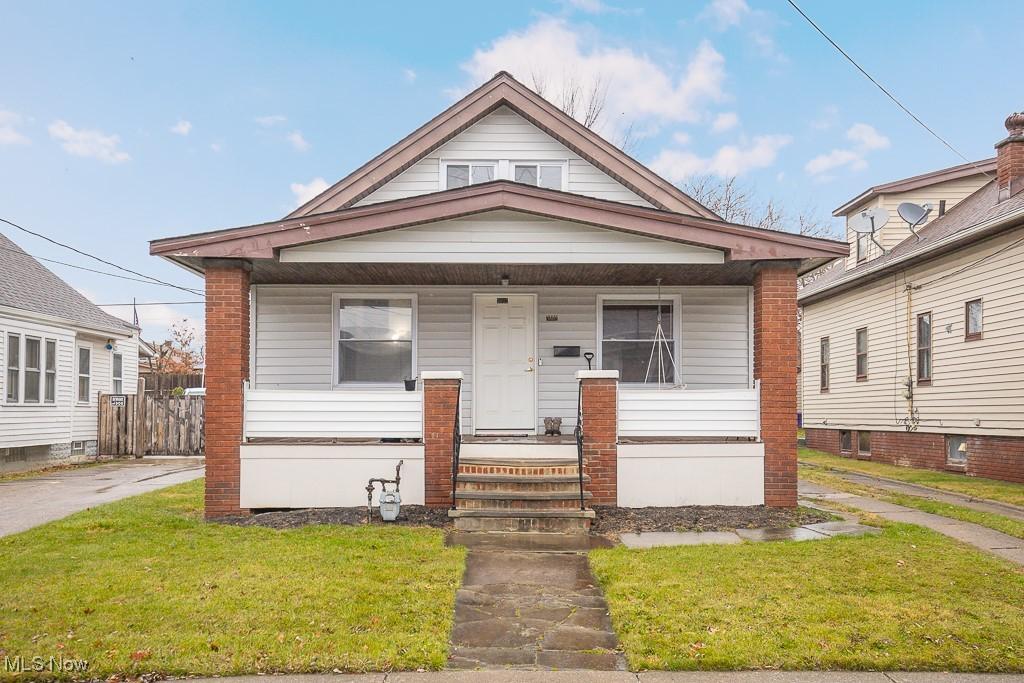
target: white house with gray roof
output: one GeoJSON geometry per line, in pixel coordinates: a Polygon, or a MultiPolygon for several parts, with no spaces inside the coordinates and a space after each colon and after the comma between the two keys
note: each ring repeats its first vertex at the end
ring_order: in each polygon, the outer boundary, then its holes
{"type": "Polygon", "coordinates": [[[0,471],[14,471],[61,463],[80,461],[97,454],[98,397],[102,393],[136,394],[138,373],[138,328],[106,313],[0,233],[0,423],[0,471]]]}

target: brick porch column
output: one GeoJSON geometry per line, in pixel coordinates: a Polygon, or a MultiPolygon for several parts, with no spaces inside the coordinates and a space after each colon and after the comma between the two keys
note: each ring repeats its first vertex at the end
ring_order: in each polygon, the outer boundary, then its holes
{"type": "Polygon", "coordinates": [[[425,503],[428,507],[447,508],[451,506],[454,428],[463,373],[459,371],[420,372],[423,388],[423,429],[425,481],[425,503]]]}
{"type": "Polygon", "coordinates": [[[248,513],[240,508],[240,446],[243,436],[243,384],[249,377],[250,306],[250,262],[227,259],[209,259],[205,263],[206,363],[205,451],[206,460],[205,499],[206,519],[248,513]]]}
{"type": "Polygon", "coordinates": [[[583,432],[583,455],[585,462],[585,473],[590,476],[589,491],[593,494],[590,505],[617,505],[617,388],[619,373],[613,370],[588,370],[575,373],[582,390],[583,432]]]}
{"type": "Polygon", "coordinates": [[[764,483],[765,505],[775,507],[794,507],[797,503],[796,396],[798,353],[797,331],[796,264],[791,262],[765,263],[758,264],[754,279],[754,377],[760,380],[760,405],[761,437],[764,444],[764,483]]]}

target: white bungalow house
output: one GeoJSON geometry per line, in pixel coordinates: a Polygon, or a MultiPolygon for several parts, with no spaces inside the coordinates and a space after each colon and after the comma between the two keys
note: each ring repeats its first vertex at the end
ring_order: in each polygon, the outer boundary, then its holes
{"type": "Polygon", "coordinates": [[[15,471],[78,461],[97,455],[98,397],[100,393],[135,394],[137,384],[138,328],[106,313],[0,233],[0,369],[0,471],[15,471]]]}
{"type": "Polygon", "coordinates": [[[847,244],[729,224],[505,73],[500,74],[282,220],[154,241],[150,251],[206,277],[207,305],[207,515],[212,517],[254,509],[359,505],[367,478],[389,476],[403,459],[401,491],[406,502],[458,508],[451,513],[470,528],[554,529],[544,520],[591,516],[590,505],[762,504],[795,506],[796,276],[848,251],[847,244]],[[561,436],[544,436],[546,418],[561,418],[561,436]]]}

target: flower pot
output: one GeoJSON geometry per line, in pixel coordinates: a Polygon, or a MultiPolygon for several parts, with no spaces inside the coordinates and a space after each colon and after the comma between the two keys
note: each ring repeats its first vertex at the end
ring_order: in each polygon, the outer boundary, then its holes
{"type": "Polygon", "coordinates": [[[404,379],[405,391],[416,391],[416,385],[417,381],[414,377],[413,379],[404,379]]]}

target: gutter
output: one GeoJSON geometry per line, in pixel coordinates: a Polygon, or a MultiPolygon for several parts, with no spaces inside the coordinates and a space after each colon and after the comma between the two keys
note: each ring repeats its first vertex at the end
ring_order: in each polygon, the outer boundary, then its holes
{"type": "Polygon", "coordinates": [[[798,296],[798,304],[809,304],[861,284],[865,284],[875,278],[901,267],[942,255],[960,243],[999,232],[1004,228],[1012,227],[1024,219],[1024,208],[979,223],[969,228],[953,233],[928,244],[918,250],[912,251],[887,261],[873,265],[867,265],[850,272],[824,288],[812,292],[803,297],[798,296]]]}
{"type": "Polygon", "coordinates": [[[85,325],[71,321],[65,318],[38,313],[24,309],[6,306],[0,306],[0,314],[12,317],[64,327],[74,331],[101,336],[115,337],[123,339],[132,339],[132,333],[126,330],[136,328],[126,321],[124,329],[116,330],[112,328],[96,327],[85,325]]]}

